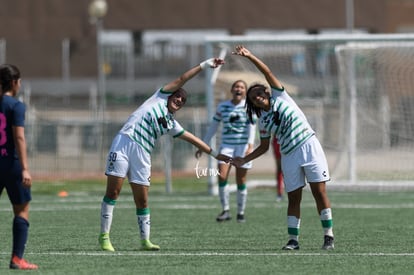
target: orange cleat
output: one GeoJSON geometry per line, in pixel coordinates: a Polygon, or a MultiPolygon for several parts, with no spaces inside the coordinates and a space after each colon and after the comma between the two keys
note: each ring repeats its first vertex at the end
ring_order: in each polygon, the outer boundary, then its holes
{"type": "Polygon", "coordinates": [[[13,255],[12,259],[10,262],[10,269],[30,270],[34,270],[38,269],[38,266],[34,264],[27,262],[25,259],[17,257],[18,256],[13,255]]]}

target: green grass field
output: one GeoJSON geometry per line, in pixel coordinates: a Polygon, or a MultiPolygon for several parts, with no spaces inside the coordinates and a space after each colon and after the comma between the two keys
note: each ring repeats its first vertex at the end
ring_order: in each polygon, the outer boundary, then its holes
{"type": "MultiPolygon", "coordinates": [[[[103,180],[97,181],[34,182],[30,233],[25,255],[28,260],[38,264],[40,269],[30,273],[39,274],[412,274],[414,267],[414,191],[378,192],[359,191],[351,192],[329,191],[334,217],[335,251],[322,251],[322,230],[310,192],[305,190],[302,204],[301,249],[296,252],[282,251],[281,247],[287,242],[286,215],[286,202],[276,203],[274,190],[267,188],[250,189],[249,193],[245,224],[239,224],[234,220],[220,224],[214,221],[220,210],[218,197],[206,195],[206,182],[181,178],[174,178],[174,194],[165,194],[163,183],[153,182],[150,195],[151,221],[151,240],[162,247],[160,252],[145,252],[139,250],[139,240],[134,205],[129,187],[126,183],[115,210],[111,236],[112,242],[117,251],[113,253],[100,251],[98,244],[100,205],[105,186],[103,180]],[[63,198],[56,195],[61,190],[67,190],[70,196],[63,198]]],[[[8,269],[11,246],[11,230],[12,214],[7,196],[4,191],[0,201],[0,217],[1,221],[0,274],[22,274],[27,272],[12,271],[8,269]]],[[[235,217],[235,194],[231,194],[232,213],[235,217]]]]}

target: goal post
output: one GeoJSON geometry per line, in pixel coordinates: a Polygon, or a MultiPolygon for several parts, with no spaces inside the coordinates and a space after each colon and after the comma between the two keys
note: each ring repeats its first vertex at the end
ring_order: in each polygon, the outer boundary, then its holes
{"type": "MultiPolygon", "coordinates": [[[[206,101],[207,115],[208,119],[212,119],[215,110],[214,87],[216,83],[218,75],[221,69],[221,66],[213,71],[211,70],[206,70],[206,101]]],[[[208,191],[209,195],[213,195],[217,193],[217,188],[215,188],[217,182],[217,178],[212,175],[208,175],[208,191]]],[[[224,60],[228,52],[228,47],[224,46],[218,46],[218,57],[224,60]]],[[[217,161],[209,156],[208,161],[208,171],[212,171],[217,165],[217,161]]],[[[209,57],[213,56],[213,48],[207,44],[206,49],[206,56],[209,57]]],[[[212,147],[218,149],[215,136],[210,139],[212,147]]]]}
{"type": "MultiPolygon", "coordinates": [[[[234,36],[207,37],[205,43],[206,57],[217,56],[222,48],[226,48],[231,52],[238,43],[248,47],[272,69],[307,116],[326,152],[333,180],[342,180],[353,183],[364,181],[412,180],[414,176],[412,169],[414,162],[414,68],[414,34],[348,34],[292,35],[234,36]]],[[[217,103],[225,98],[222,91],[228,89],[232,82],[240,78],[251,84],[257,82],[266,83],[255,67],[244,58],[228,56],[215,81],[206,80],[207,102],[208,114],[212,114],[217,103]]]]}
{"type": "Polygon", "coordinates": [[[357,181],[357,166],[358,152],[362,150],[388,153],[384,157],[392,161],[388,166],[397,166],[389,173],[399,173],[398,169],[404,165],[404,158],[399,159],[395,154],[400,150],[412,151],[414,138],[412,118],[414,117],[414,90],[414,70],[411,65],[414,60],[414,42],[402,41],[379,41],[375,42],[351,42],[336,46],[335,50],[339,71],[340,89],[343,96],[341,102],[349,101],[346,108],[342,108],[343,112],[349,114],[349,120],[347,132],[348,144],[349,177],[352,183],[357,181]],[[410,113],[407,117],[407,111],[401,106],[402,102],[411,105],[408,109],[410,113]],[[395,123],[400,125],[399,129],[394,128],[395,123]]]}

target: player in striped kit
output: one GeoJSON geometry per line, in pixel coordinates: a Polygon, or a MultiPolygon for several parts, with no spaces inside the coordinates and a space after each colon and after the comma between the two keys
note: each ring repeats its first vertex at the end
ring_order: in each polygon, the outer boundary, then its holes
{"type": "MultiPolygon", "coordinates": [[[[232,158],[245,156],[253,151],[256,127],[254,123],[250,123],[246,113],[245,104],[245,100],[247,87],[247,83],[242,80],[237,80],[232,84],[231,89],[232,98],[218,104],[216,112],[203,140],[208,144],[210,144],[211,139],[216,133],[221,122],[222,124],[220,151],[219,152],[232,158]]],[[[228,178],[230,171],[231,165],[223,161],[219,161],[218,166],[219,174],[218,178],[219,192],[219,196],[222,208],[222,212],[215,218],[219,222],[231,220],[229,199],[228,178]]],[[[252,162],[248,162],[242,166],[236,168],[237,200],[237,222],[245,222],[245,217],[244,213],[246,205],[247,195],[246,178],[248,169],[252,168],[252,162]]],[[[202,152],[199,149],[196,153],[196,158],[200,157],[202,152]]]]}
{"type": "Polygon", "coordinates": [[[245,57],[253,63],[265,77],[270,86],[270,90],[265,85],[259,84],[252,85],[248,90],[246,99],[247,113],[251,120],[255,114],[259,119],[260,144],[252,153],[242,158],[238,158],[233,161],[234,165],[240,166],[262,155],[269,149],[270,139],[272,134],[277,137],[282,155],[282,168],[288,200],[287,220],[289,239],[283,250],[299,250],[300,208],[303,188],[306,184],[305,179],[308,181],[313,195],[324,232],[324,242],[322,248],[328,250],[334,248],[334,239],[332,225],[332,212],[326,189],[326,183],[330,178],[326,158],[323,150],[304,114],[285,90],[283,86],[267,66],[246,48],[238,45],[233,54],[245,57]]]}
{"type": "Polygon", "coordinates": [[[224,63],[223,59],[211,58],[192,68],[173,81],[159,89],[136,110],[130,116],[113,141],[108,155],[106,169],[107,183],[106,192],[101,205],[101,232],[99,236],[99,242],[102,249],[108,251],[115,251],[109,237],[112,221],[114,207],[118,198],[125,178],[128,178],[132,190],[136,208],[137,221],[141,239],[141,247],[145,250],[159,250],[160,246],[153,244],[150,240],[150,210],[148,204],[148,194],[150,183],[151,161],[151,153],[156,144],[157,139],[162,135],[166,134],[183,139],[209,154],[220,160],[229,161],[228,157],[220,155],[200,139],[189,132],[184,130],[174,118],[174,113],[182,108],[186,101],[187,93],[182,87],[185,83],[206,68],[216,68],[224,63]]]}

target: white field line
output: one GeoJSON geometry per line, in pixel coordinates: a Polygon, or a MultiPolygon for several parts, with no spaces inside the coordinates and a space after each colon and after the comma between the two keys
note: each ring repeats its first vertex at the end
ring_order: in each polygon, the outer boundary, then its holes
{"type": "MultiPolygon", "coordinates": [[[[52,199],[44,197],[32,200],[30,211],[35,212],[60,211],[100,210],[101,206],[101,198],[97,197],[93,198],[86,196],[77,196],[79,197],[56,198],[52,199]]],[[[202,197],[190,198],[184,197],[180,198],[174,197],[156,197],[151,200],[150,205],[151,209],[175,209],[179,210],[194,209],[215,209],[219,208],[219,203],[209,197],[202,197]]],[[[341,203],[336,204],[332,202],[332,208],[337,209],[414,209],[414,202],[411,203],[402,203],[392,204],[370,203],[366,204],[358,203],[353,204],[341,203]]],[[[257,209],[270,207],[281,208],[287,206],[287,201],[279,202],[272,200],[261,201],[252,199],[248,203],[248,207],[257,209]]],[[[131,195],[126,195],[120,198],[116,206],[117,209],[129,209],[135,207],[131,195]]],[[[0,212],[11,212],[9,202],[5,200],[0,200],[0,212]]],[[[301,204],[301,208],[314,208],[316,204],[313,201],[309,202],[305,202],[301,204]]]]}
{"type": "MultiPolygon", "coordinates": [[[[80,192],[65,198],[56,197],[47,197],[42,196],[34,197],[31,203],[31,211],[35,212],[50,211],[68,211],[91,210],[100,210],[102,197],[96,196],[90,196],[86,193],[80,192]]],[[[156,196],[150,199],[151,209],[178,209],[182,210],[189,209],[215,209],[220,207],[217,201],[212,202],[212,196],[177,197],[165,195],[166,196],[156,196]]],[[[339,209],[414,209],[414,202],[412,203],[386,204],[374,203],[376,204],[338,204],[332,203],[332,208],[339,209]]],[[[349,187],[361,188],[362,187],[382,187],[386,186],[395,190],[402,190],[414,188],[414,182],[409,182],[386,182],[367,182],[353,186],[342,182],[330,185],[342,188],[349,187]]],[[[257,208],[275,207],[277,208],[286,207],[287,202],[277,203],[273,200],[262,201],[256,200],[249,198],[248,207],[257,208]]],[[[128,193],[121,196],[116,207],[118,209],[128,209],[134,206],[131,194],[128,193]]],[[[275,183],[271,180],[261,180],[259,181],[251,181],[247,184],[249,188],[254,188],[258,186],[273,186],[275,183]]],[[[10,203],[5,200],[0,200],[0,212],[10,212],[10,203]]],[[[303,208],[315,208],[314,202],[305,203],[300,206],[303,208]]],[[[231,184],[230,189],[236,190],[235,184],[231,184]]],[[[305,190],[310,189],[307,184],[305,190]]]]}
{"type": "MultiPolygon", "coordinates": [[[[181,257],[192,256],[197,256],[201,257],[208,256],[255,256],[290,256],[288,257],[297,256],[306,256],[343,257],[373,257],[371,256],[380,257],[414,257],[414,253],[342,253],[338,254],[326,252],[324,253],[316,253],[284,252],[256,252],[258,253],[250,252],[201,252],[203,251],[190,253],[186,252],[181,253],[181,252],[176,253],[166,252],[168,253],[158,252],[89,252],[85,251],[73,252],[66,252],[26,252],[25,255],[39,255],[62,256],[111,256],[109,257],[118,256],[165,256],[177,256],[181,257]]],[[[0,252],[0,254],[5,255],[9,255],[11,252],[0,252]]]]}
{"type": "MultiPolygon", "coordinates": [[[[60,202],[59,203],[41,202],[32,203],[30,210],[31,212],[66,211],[97,210],[101,209],[101,202],[97,201],[93,204],[90,202],[82,204],[83,203],[78,199],[76,203],[60,202]]],[[[400,204],[333,204],[331,208],[338,209],[414,209],[414,203],[402,203],[400,204]]],[[[173,203],[153,203],[150,205],[151,209],[171,209],[182,210],[191,209],[189,210],[198,209],[215,209],[219,208],[218,203],[211,204],[187,203],[173,203]]],[[[249,202],[248,207],[256,209],[272,207],[279,208],[286,207],[287,203],[278,203],[274,202],[262,203],[249,202]]],[[[120,203],[115,207],[118,209],[130,209],[134,207],[132,200],[130,203],[120,203]]],[[[312,203],[302,203],[301,208],[314,208],[316,204],[312,203]]],[[[0,212],[11,212],[10,207],[0,207],[0,212]]]]}
{"type": "MultiPolygon", "coordinates": [[[[338,190],[342,191],[347,190],[351,191],[362,190],[387,191],[410,191],[414,190],[414,180],[408,181],[361,181],[355,184],[352,184],[347,181],[340,181],[333,180],[326,183],[328,191],[331,190],[338,190]]],[[[265,187],[275,187],[275,180],[251,180],[247,182],[248,188],[265,187]]],[[[230,184],[230,191],[235,192],[237,187],[235,184],[230,184]]],[[[310,190],[308,183],[304,188],[310,190]]]]}

